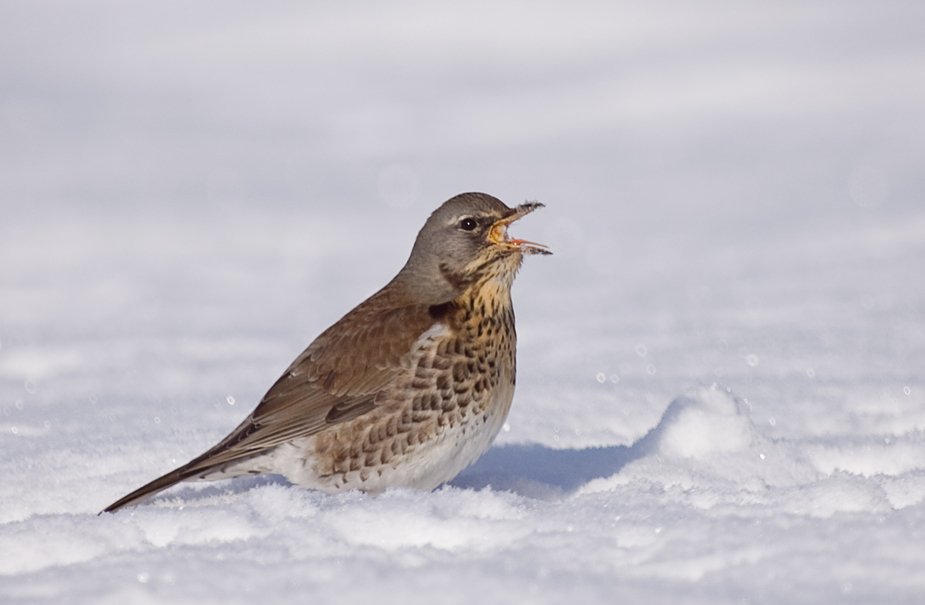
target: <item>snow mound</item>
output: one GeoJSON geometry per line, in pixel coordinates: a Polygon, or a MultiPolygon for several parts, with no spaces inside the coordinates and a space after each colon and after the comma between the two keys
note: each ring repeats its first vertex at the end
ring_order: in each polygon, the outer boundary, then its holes
{"type": "Polygon", "coordinates": [[[805,459],[797,445],[771,439],[761,434],[750,417],[748,401],[737,398],[731,390],[714,383],[708,387],[701,387],[673,400],[662,416],[660,422],[629,449],[626,465],[616,474],[590,481],[579,489],[577,493],[590,493],[637,481],[659,484],[667,489],[676,487],[708,508],[728,497],[741,501],[774,487],[793,486],[819,479],[823,474],[805,459]]]}
{"type": "Polygon", "coordinates": [[[714,384],[676,398],[667,408],[658,424],[624,453],[625,462],[613,475],[591,479],[575,491],[576,495],[610,491],[623,491],[654,486],[661,488],[671,499],[705,509],[732,505],[764,508],[771,511],[825,518],[840,512],[860,512],[881,513],[914,505],[925,500],[925,439],[919,430],[897,437],[865,437],[854,440],[818,438],[810,440],[773,439],[763,435],[752,420],[748,402],[734,396],[730,389],[714,384]]]}
{"type": "Polygon", "coordinates": [[[674,458],[705,460],[714,455],[747,451],[761,441],[754,425],[748,415],[747,404],[731,395],[731,390],[714,385],[687,395],[676,398],[665,411],[659,424],[639,442],[638,446],[647,453],[674,458]]]}

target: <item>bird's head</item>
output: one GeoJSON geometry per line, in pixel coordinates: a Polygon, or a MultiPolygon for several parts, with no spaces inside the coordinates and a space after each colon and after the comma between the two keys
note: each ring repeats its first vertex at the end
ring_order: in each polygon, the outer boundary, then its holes
{"type": "Polygon", "coordinates": [[[544,245],[509,237],[507,230],[511,223],[544,205],[536,202],[524,203],[512,209],[496,198],[482,193],[464,193],[450,199],[433,212],[419,233],[408,261],[396,278],[414,298],[418,302],[429,304],[442,304],[459,296],[471,286],[487,279],[493,279],[509,288],[524,256],[532,254],[551,254],[544,245]]]}

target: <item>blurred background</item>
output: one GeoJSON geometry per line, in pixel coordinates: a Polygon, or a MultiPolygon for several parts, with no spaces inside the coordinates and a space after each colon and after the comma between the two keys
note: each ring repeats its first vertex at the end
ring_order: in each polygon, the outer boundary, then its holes
{"type": "Polygon", "coordinates": [[[0,483],[0,595],[8,602],[179,602],[193,594],[228,604],[308,592],[318,601],[430,601],[435,590],[460,602],[612,602],[615,593],[634,603],[921,602],[925,477],[925,1],[707,1],[265,2],[59,2],[4,0],[0,5],[0,483]],[[452,195],[481,190],[514,205],[532,199],[547,205],[511,228],[514,236],[550,245],[554,256],[527,258],[513,289],[519,338],[517,394],[496,446],[446,490],[329,497],[263,478],[181,487],[132,512],[96,517],[105,504],[204,451],[238,424],[311,339],[397,273],[429,213],[452,195]],[[655,427],[661,448],[629,447],[655,427]]]}
{"type": "MultiPolygon", "coordinates": [[[[521,391],[551,416],[515,406],[509,439],[557,443],[571,405],[601,405],[604,422],[567,431],[571,444],[629,443],[654,424],[669,400],[694,384],[720,380],[770,407],[826,400],[816,413],[823,418],[850,392],[865,392],[865,407],[898,400],[920,371],[923,355],[925,204],[925,5],[917,1],[703,2],[503,2],[195,2],[3,2],[0,11],[0,371],[7,410],[16,402],[150,401],[243,400],[248,410],[288,363],[316,334],[386,282],[401,267],[427,214],[457,192],[485,191],[512,205],[534,199],[548,206],[517,226],[515,235],[550,245],[556,256],[527,259],[515,289],[521,340],[521,391]]],[[[247,411],[239,407],[226,411],[231,426],[247,411]]]]}

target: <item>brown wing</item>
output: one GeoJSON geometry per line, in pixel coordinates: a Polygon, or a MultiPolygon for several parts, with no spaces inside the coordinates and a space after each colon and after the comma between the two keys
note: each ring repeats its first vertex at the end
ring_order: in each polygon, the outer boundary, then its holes
{"type": "Polygon", "coordinates": [[[295,438],[309,436],[329,426],[353,419],[373,409],[392,383],[405,367],[406,360],[419,336],[435,322],[425,308],[416,306],[391,310],[361,321],[356,317],[351,317],[359,308],[324,333],[303,352],[267,393],[249,418],[204,457],[200,468],[210,467],[264,451],[295,438]]]}
{"type": "Polygon", "coordinates": [[[291,365],[270,389],[250,416],[218,444],[192,461],[133,492],[106,508],[104,512],[112,512],[183,480],[202,475],[213,469],[257,455],[295,438],[310,436],[330,426],[350,420],[372,410],[401,372],[415,342],[435,321],[427,306],[414,305],[395,308],[383,290],[350,312],[318,337],[291,365]]]}

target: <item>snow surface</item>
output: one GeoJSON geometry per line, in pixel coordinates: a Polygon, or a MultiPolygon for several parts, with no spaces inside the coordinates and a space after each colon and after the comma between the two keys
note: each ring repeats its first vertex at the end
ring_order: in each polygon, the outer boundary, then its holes
{"type": "Polygon", "coordinates": [[[563,6],[505,0],[482,4],[226,2],[132,4],[4,2],[0,11],[0,603],[199,603],[334,602],[467,603],[925,603],[925,40],[922,2],[685,3],[585,2],[563,6]],[[514,289],[520,339],[518,388],[511,415],[494,448],[453,482],[431,493],[391,490],[375,499],[355,492],[331,497],[292,487],[277,476],[181,485],[118,515],[96,515],[109,502],[200,453],[233,428],[310,339],[396,273],[429,211],[456,192],[482,190],[515,204],[533,198],[548,205],[516,226],[516,235],[550,245],[555,256],[527,259],[514,289]]]}

